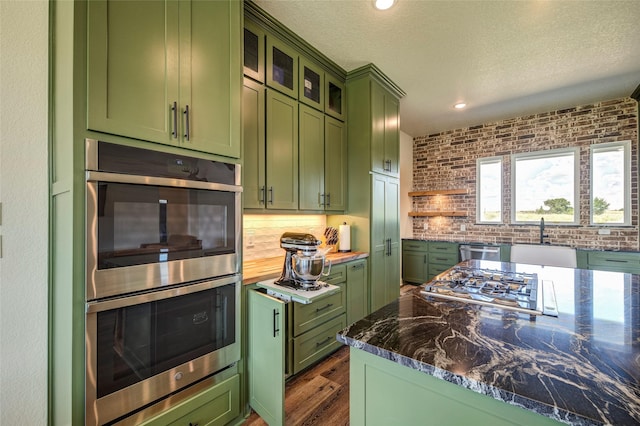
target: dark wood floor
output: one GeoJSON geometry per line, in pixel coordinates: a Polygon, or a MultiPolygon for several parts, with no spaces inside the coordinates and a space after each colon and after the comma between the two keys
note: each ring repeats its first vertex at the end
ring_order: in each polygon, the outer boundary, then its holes
{"type": "MultiPolygon", "coordinates": [[[[285,424],[293,426],[332,425],[349,425],[349,346],[343,346],[319,364],[299,374],[286,383],[285,390],[285,424]]],[[[267,424],[253,411],[250,417],[245,421],[244,426],[262,426],[267,424]]]]}
{"type": "MultiPolygon", "coordinates": [[[[298,426],[329,425],[334,426],[349,425],[349,346],[343,346],[323,361],[296,376],[286,383],[285,390],[285,425],[290,426],[298,426]]],[[[267,425],[253,410],[243,426],[262,426],[267,425]]],[[[413,290],[417,286],[403,285],[399,291],[403,293],[413,290]]]]}

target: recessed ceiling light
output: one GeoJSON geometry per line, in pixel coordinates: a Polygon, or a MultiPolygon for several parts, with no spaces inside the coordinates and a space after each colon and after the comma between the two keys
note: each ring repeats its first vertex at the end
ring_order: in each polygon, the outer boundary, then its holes
{"type": "Polygon", "coordinates": [[[390,8],[394,5],[395,1],[396,0],[374,0],[374,4],[377,9],[380,10],[386,10],[390,8]]]}
{"type": "Polygon", "coordinates": [[[454,105],[455,110],[456,109],[464,109],[466,107],[466,103],[462,102],[459,102],[454,105]]]}

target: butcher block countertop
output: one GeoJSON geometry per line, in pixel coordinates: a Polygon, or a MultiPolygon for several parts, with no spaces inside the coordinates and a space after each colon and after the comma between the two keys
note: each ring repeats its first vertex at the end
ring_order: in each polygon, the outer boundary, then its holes
{"type": "MultiPolygon", "coordinates": [[[[243,264],[243,284],[252,284],[261,281],[279,277],[282,271],[284,260],[284,254],[283,256],[244,261],[243,264]]],[[[334,265],[360,259],[366,258],[370,255],[365,252],[347,252],[345,253],[335,252],[327,254],[327,258],[331,260],[333,266],[334,265]]]]}

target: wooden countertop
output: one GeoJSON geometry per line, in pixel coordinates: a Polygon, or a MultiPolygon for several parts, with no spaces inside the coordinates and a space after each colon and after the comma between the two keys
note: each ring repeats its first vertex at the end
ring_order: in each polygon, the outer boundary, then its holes
{"type": "MultiPolygon", "coordinates": [[[[243,262],[243,284],[250,284],[269,279],[278,278],[282,271],[284,260],[284,255],[278,257],[274,257],[254,260],[250,260],[243,262]]],[[[327,258],[330,259],[333,265],[355,260],[366,258],[370,255],[365,252],[347,252],[345,253],[335,252],[327,254],[327,258]]]]}

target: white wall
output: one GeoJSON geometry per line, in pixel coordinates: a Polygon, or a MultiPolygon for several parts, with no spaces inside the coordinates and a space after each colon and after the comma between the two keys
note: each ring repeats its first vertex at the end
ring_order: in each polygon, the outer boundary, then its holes
{"type": "Polygon", "coordinates": [[[48,2],[40,0],[0,0],[0,201],[2,205],[0,228],[2,255],[0,259],[0,425],[47,425],[47,376],[48,276],[47,268],[48,212],[48,2]]]}
{"type": "Polygon", "coordinates": [[[400,132],[400,221],[400,238],[413,238],[413,229],[412,231],[413,221],[408,215],[412,207],[412,199],[408,196],[408,192],[412,191],[413,185],[413,138],[404,132],[400,132]]]}

